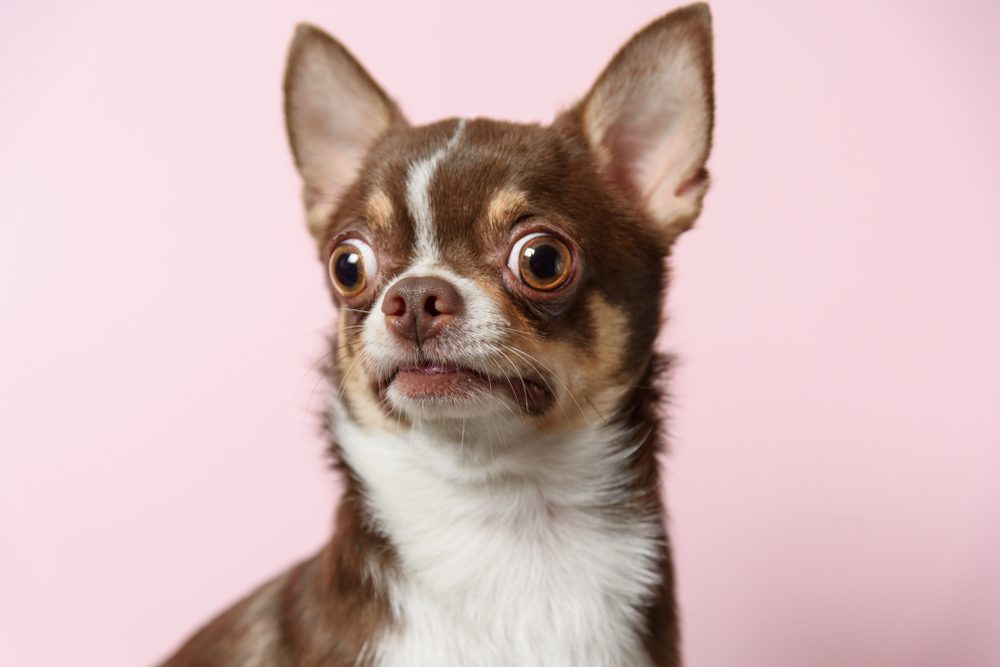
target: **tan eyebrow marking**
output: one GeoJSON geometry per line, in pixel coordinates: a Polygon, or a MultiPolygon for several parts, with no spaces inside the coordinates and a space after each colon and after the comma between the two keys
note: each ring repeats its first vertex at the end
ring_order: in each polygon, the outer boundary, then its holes
{"type": "Polygon", "coordinates": [[[377,188],[368,198],[365,203],[365,211],[371,225],[381,231],[388,231],[393,219],[394,209],[391,199],[383,190],[377,188]]]}
{"type": "Polygon", "coordinates": [[[505,231],[517,217],[527,211],[528,207],[527,197],[524,192],[510,188],[502,188],[494,195],[489,203],[487,210],[488,222],[494,228],[505,231]]]}

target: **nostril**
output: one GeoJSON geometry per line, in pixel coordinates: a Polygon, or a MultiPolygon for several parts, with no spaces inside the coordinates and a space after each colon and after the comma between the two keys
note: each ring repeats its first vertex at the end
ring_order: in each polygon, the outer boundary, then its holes
{"type": "Polygon", "coordinates": [[[442,314],[437,307],[438,298],[434,295],[429,295],[425,301],[424,306],[424,311],[433,317],[438,316],[442,314]]]}
{"type": "Polygon", "coordinates": [[[382,305],[382,310],[385,315],[398,317],[404,315],[406,311],[406,301],[400,296],[396,295],[392,295],[385,298],[382,305]]]}

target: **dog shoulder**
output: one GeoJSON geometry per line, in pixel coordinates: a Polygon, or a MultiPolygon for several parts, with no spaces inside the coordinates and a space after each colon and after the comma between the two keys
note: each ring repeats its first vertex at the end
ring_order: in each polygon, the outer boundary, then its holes
{"type": "Polygon", "coordinates": [[[374,647],[371,641],[385,625],[387,611],[381,597],[364,587],[337,585],[341,581],[361,582],[366,579],[342,563],[345,543],[338,550],[336,540],[315,556],[299,564],[265,584],[215,618],[189,638],[161,667],[287,667],[296,666],[353,667],[370,663],[374,647]]]}
{"type": "Polygon", "coordinates": [[[283,601],[293,574],[305,564],[298,566],[263,585],[216,617],[190,637],[161,667],[184,667],[275,666],[292,664],[283,637],[283,601]]]}

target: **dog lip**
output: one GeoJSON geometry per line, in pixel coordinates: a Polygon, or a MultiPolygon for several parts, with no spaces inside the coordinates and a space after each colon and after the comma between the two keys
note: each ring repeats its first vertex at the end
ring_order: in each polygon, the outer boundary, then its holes
{"type": "Polygon", "coordinates": [[[438,361],[422,360],[417,362],[405,363],[393,369],[378,381],[376,390],[383,400],[387,398],[387,390],[395,383],[401,381],[403,393],[417,399],[449,397],[458,398],[469,395],[477,391],[501,392],[510,394],[514,401],[530,413],[540,413],[555,400],[546,380],[529,376],[493,376],[468,366],[438,361]]]}
{"type": "Polygon", "coordinates": [[[412,364],[400,367],[395,371],[394,375],[398,375],[398,373],[403,372],[425,375],[435,375],[456,373],[463,372],[476,372],[466,368],[442,363],[425,362],[425,363],[412,364]]]}
{"type": "Polygon", "coordinates": [[[437,375],[457,373],[462,370],[473,371],[453,364],[449,364],[441,362],[421,361],[417,362],[402,364],[391,369],[375,380],[379,391],[382,393],[393,383],[400,373],[406,372],[421,375],[437,375]]]}

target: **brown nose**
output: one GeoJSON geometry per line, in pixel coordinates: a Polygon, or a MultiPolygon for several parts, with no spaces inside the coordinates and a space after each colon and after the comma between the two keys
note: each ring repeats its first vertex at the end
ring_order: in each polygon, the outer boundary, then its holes
{"type": "Polygon", "coordinates": [[[461,297],[455,287],[449,282],[441,278],[430,276],[412,276],[400,280],[387,291],[381,306],[388,328],[396,335],[404,339],[418,344],[437,335],[461,312],[463,305],[461,297]]]}

